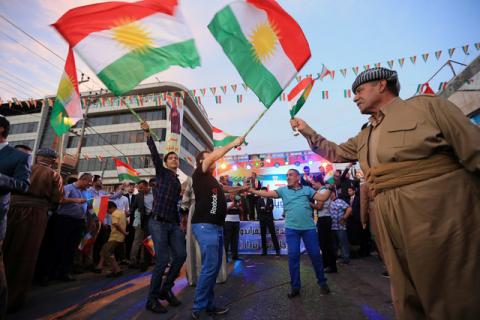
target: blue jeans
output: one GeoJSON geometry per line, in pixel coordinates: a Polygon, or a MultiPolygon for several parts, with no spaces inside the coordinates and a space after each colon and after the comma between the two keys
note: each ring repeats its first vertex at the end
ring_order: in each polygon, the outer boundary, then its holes
{"type": "Polygon", "coordinates": [[[318,284],[323,285],[327,281],[324,274],[322,258],[319,245],[317,232],[316,229],[301,230],[285,228],[285,233],[287,245],[289,268],[290,273],[292,290],[297,290],[301,288],[300,273],[300,240],[303,240],[313,266],[316,276],[318,284]]]}
{"type": "Polygon", "coordinates": [[[349,263],[349,244],[347,232],[346,230],[333,230],[334,234],[335,234],[334,249],[335,255],[339,254],[338,253],[338,248],[340,248],[341,252],[341,258],[343,263],[349,263]]]}
{"type": "Polygon", "coordinates": [[[200,274],[197,282],[192,310],[195,311],[209,310],[214,308],[214,287],[216,283],[216,279],[221,267],[222,261],[224,241],[223,240],[223,228],[217,225],[205,223],[199,223],[197,224],[192,224],[192,230],[200,246],[202,264],[200,274]]]}
{"type": "Polygon", "coordinates": [[[180,229],[179,225],[175,224],[157,221],[153,219],[149,219],[149,230],[154,244],[155,256],[155,266],[152,273],[148,299],[151,301],[159,298],[160,295],[169,291],[174,285],[174,280],[178,277],[180,270],[186,259],[186,249],[185,236],[184,232],[180,229]],[[171,254],[172,262],[167,276],[162,285],[162,279],[167,265],[170,260],[170,252],[171,254]]]}

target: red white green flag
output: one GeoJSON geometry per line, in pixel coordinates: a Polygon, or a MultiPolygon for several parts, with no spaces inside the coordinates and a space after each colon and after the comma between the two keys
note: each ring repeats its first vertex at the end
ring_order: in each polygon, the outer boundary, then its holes
{"type": "Polygon", "coordinates": [[[76,70],[73,52],[71,48],[69,49],[64,71],[61,77],[54,106],[53,107],[50,118],[50,123],[56,135],[60,136],[69,131],[70,128],[83,118],[83,114],[82,110],[77,78],[76,74],[76,70]]]}
{"type": "Polygon", "coordinates": [[[220,147],[226,146],[227,145],[236,139],[239,136],[234,136],[227,133],[215,127],[212,127],[213,135],[213,143],[215,148],[220,147]]]}
{"type": "Polygon", "coordinates": [[[145,0],[131,3],[123,2],[110,2],[88,5],[75,8],[68,11],[53,25],[71,46],[96,73],[100,80],[116,95],[120,95],[131,90],[141,81],[150,76],[166,69],[173,65],[193,68],[200,65],[200,59],[191,33],[178,9],[176,0],[162,1],[145,0]]]}
{"type": "Polygon", "coordinates": [[[305,103],[312,89],[315,82],[311,77],[304,79],[300,82],[292,89],[288,95],[288,100],[291,104],[290,114],[292,118],[297,114],[305,103]]]}
{"type": "Polygon", "coordinates": [[[274,0],[246,0],[244,1],[235,1],[218,12],[208,26],[211,33],[216,39],[245,82],[255,93],[265,107],[269,108],[282,92],[301,69],[311,56],[310,49],[302,30],[295,20],[274,0]]]}
{"type": "Polygon", "coordinates": [[[134,168],[127,164],[117,159],[114,159],[114,160],[116,167],[119,181],[122,182],[124,181],[129,182],[138,182],[140,181],[139,174],[134,168]]]}
{"type": "Polygon", "coordinates": [[[442,52],[442,50],[439,50],[435,52],[435,56],[437,60],[439,60],[441,56],[442,52]]]}

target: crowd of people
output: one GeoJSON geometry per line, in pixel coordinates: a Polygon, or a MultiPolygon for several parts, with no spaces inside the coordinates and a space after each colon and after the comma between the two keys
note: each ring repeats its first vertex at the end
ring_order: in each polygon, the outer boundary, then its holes
{"type": "Polygon", "coordinates": [[[330,290],[325,273],[338,273],[337,262],[348,266],[351,258],[368,256],[373,248],[377,249],[391,277],[392,299],[399,319],[444,318],[474,319],[480,312],[475,301],[480,284],[479,261],[480,234],[479,179],[480,161],[479,128],[470,123],[451,103],[432,97],[418,97],[405,101],[398,98],[399,86],[396,72],[381,67],[361,72],[352,87],[360,112],[371,115],[370,121],[357,136],[340,145],[331,142],[316,132],[303,120],[296,118],[290,122],[307,140],[313,151],[332,162],[351,163],[343,170],[334,171],[334,183],[326,184],[324,167],[314,175],[306,165],[301,173],[294,168],[287,171],[287,186],[269,191],[254,174],[242,184],[234,186],[225,175],[218,181],[213,174],[217,163],[226,153],[245,142],[241,136],[227,145],[211,151],[202,151],[196,157],[196,169],[183,185],[178,178],[179,157],[173,151],[160,156],[146,121],[141,123],[155,168],[155,178],[136,183],[116,185],[112,191],[103,190],[102,177],[88,173],[63,179],[54,167],[58,154],[50,148],[38,149],[33,164],[28,147],[8,145],[9,121],[0,115],[0,318],[4,318],[7,310],[13,311],[23,307],[33,277],[46,286],[51,280],[75,281],[74,273],[88,271],[103,273],[106,266],[110,267],[107,277],[122,276],[122,264],[143,271],[153,264],[146,309],[155,313],[167,313],[166,301],[172,308],[182,303],[171,291],[182,267],[186,262],[188,283],[196,286],[191,318],[199,319],[204,315],[222,315],[230,311],[214,302],[214,284],[226,281],[226,258],[237,259],[240,220],[260,220],[263,254],[267,255],[266,232],[270,233],[277,256],[280,250],[273,220],[273,198],[281,198],[283,202],[290,282],[289,299],[301,294],[300,267],[300,244],[302,239],[312,264],[321,294],[329,294],[330,290]],[[91,200],[99,197],[108,199],[107,214],[101,222],[95,214],[91,200]],[[365,180],[358,179],[353,168],[357,160],[366,176],[365,180]],[[153,251],[142,244],[148,236],[153,242],[153,251]],[[445,182],[461,192],[451,193],[445,182]],[[458,266],[463,266],[464,272],[458,272],[458,266]]]}

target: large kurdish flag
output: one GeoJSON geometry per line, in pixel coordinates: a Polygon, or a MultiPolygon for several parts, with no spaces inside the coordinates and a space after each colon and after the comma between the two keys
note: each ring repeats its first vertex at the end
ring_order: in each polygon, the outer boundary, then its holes
{"type": "Polygon", "coordinates": [[[217,13],[208,26],[210,30],[240,74],[245,83],[251,88],[268,109],[311,56],[309,46],[301,28],[291,16],[286,12],[273,0],[247,0],[245,1],[237,1],[227,6],[217,13]]]}
{"type": "Polygon", "coordinates": [[[116,95],[120,95],[132,89],[141,81],[150,76],[166,69],[173,65],[193,68],[200,65],[200,59],[196,49],[193,37],[178,9],[176,0],[145,0],[132,3],[120,2],[109,2],[79,7],[68,11],[53,25],[57,30],[93,70],[106,86],[116,95]]]}
{"type": "Polygon", "coordinates": [[[298,83],[292,90],[288,95],[288,100],[292,106],[290,112],[292,118],[299,112],[301,108],[305,103],[312,89],[315,82],[312,78],[308,77],[298,83]]]}
{"type": "Polygon", "coordinates": [[[60,136],[69,131],[71,127],[83,118],[79,91],[75,65],[74,56],[71,48],[69,48],[68,56],[67,57],[64,71],[61,77],[54,105],[50,117],[50,123],[56,135],[60,136]]]}
{"type": "Polygon", "coordinates": [[[117,159],[114,159],[117,171],[119,181],[124,182],[122,181],[133,182],[138,182],[140,181],[139,174],[136,170],[127,164],[117,159]]]}

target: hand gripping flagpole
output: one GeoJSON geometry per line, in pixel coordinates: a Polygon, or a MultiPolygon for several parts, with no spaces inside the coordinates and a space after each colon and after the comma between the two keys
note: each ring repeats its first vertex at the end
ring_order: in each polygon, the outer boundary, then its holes
{"type": "MultiPolygon", "coordinates": [[[[293,127],[293,136],[295,136],[295,137],[299,135],[300,133],[298,129],[298,127],[293,127]]],[[[317,76],[317,77],[313,79],[313,83],[317,80],[320,79],[320,76],[317,76]]],[[[294,119],[294,115],[291,114],[291,119],[294,119]]],[[[311,85],[313,86],[313,84],[311,85]]]]}

